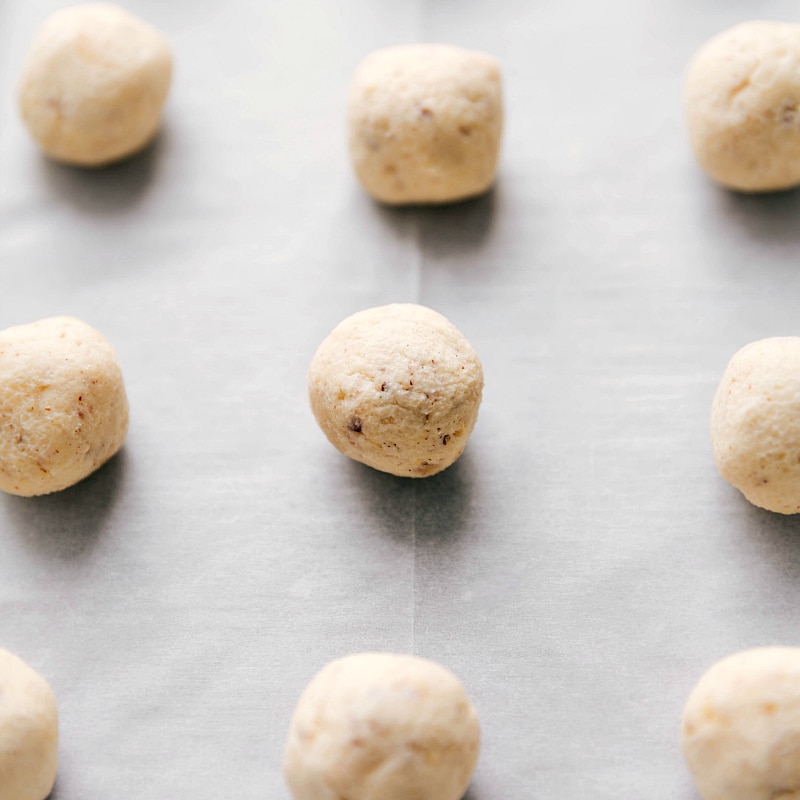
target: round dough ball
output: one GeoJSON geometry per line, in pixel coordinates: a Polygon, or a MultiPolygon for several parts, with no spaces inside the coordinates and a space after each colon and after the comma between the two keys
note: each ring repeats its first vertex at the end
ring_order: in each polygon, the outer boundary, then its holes
{"type": "Polygon", "coordinates": [[[6,650],[0,649],[0,797],[4,800],[45,800],[52,790],[56,776],[58,761],[58,716],[55,696],[47,682],[21,659],[6,650]]]}
{"type": "Polygon", "coordinates": [[[714,37],[698,51],[688,68],[685,97],[689,137],[699,164],[710,176],[726,187],[747,192],[760,192],[786,189],[800,184],[800,25],[777,22],[756,21],[740,24],[714,37]]]}
{"type": "Polygon", "coordinates": [[[354,655],[331,662],[312,680],[300,698],[293,716],[284,758],[284,774],[295,800],[460,800],[468,786],[478,757],[480,738],[478,717],[460,681],[449,671],[434,662],[408,655],[368,653],[354,655]]]}
{"type": "Polygon", "coordinates": [[[711,436],[715,460],[721,476],[742,492],[749,501],[759,507],[783,514],[800,513],[800,337],[779,337],[757,341],[748,345],[735,354],[726,368],[713,401],[711,420],[711,436]]]}
{"type": "Polygon", "coordinates": [[[67,317],[54,317],[0,331],[0,490],[23,496],[42,495],[63,489],[80,481],[98,468],[121,448],[128,430],[128,405],[120,366],[111,345],[95,330],[79,320],[67,317]]]}
{"type": "Polygon", "coordinates": [[[156,29],[114,4],[92,3],[68,7],[54,13],[44,21],[35,38],[23,67],[19,89],[19,105],[22,118],[30,133],[46,154],[60,161],[81,166],[98,166],[130,156],[143,148],[155,135],[171,80],[172,56],[169,41],[156,29]]]}
{"type": "Polygon", "coordinates": [[[477,419],[483,387],[483,372],[478,356],[460,331],[443,316],[428,308],[413,304],[394,304],[361,311],[342,321],[321,344],[311,362],[308,378],[310,405],[319,425],[332,444],[344,454],[373,468],[399,476],[422,477],[432,475],[451,465],[461,455],[477,419]]]}
{"type": "Polygon", "coordinates": [[[349,105],[349,137],[351,157],[356,174],[366,190],[377,200],[390,204],[439,203],[463,199],[487,191],[494,179],[502,134],[503,114],[500,71],[497,62],[488,54],[441,44],[418,44],[387,48],[372,53],[357,68],[350,90],[349,105]]]}
{"type": "Polygon", "coordinates": [[[800,648],[774,647],[754,649],[732,655],[715,664],[700,680],[688,699],[683,715],[682,740],[684,755],[703,800],[791,800],[800,796],[800,648]]]}

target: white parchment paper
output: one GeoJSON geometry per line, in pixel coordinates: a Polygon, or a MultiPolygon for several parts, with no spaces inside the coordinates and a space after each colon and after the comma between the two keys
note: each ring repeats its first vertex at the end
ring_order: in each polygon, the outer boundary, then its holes
{"type": "Polygon", "coordinates": [[[331,658],[368,649],[412,652],[438,660],[459,674],[479,708],[485,744],[468,800],[697,800],[679,750],[679,716],[689,689],[712,662],[736,650],[763,644],[800,644],[800,522],[752,508],[715,474],[708,434],[709,404],[728,358],[748,340],[800,333],[800,194],[740,197],[717,189],[699,173],[686,143],[681,104],[681,75],[690,56],[710,35],[752,16],[800,21],[796,2],[768,2],[447,0],[128,1],[124,4],[165,31],[175,44],[176,73],[160,137],[144,154],[110,169],[79,172],[41,157],[17,118],[14,94],[19,65],[40,19],[61,4],[47,0],[3,0],[0,14],[0,328],[58,314],[77,315],[103,332],[120,353],[132,410],[131,434],[122,453],[95,475],[64,493],[36,499],[0,497],[0,642],[48,677],[60,700],[62,744],[55,800],[289,800],[279,769],[289,715],[304,684],[331,658]],[[362,308],[395,301],[424,302],[445,314],[466,334],[483,359],[487,385],[478,426],[461,461],[437,477],[416,481],[392,478],[343,459],[325,440],[308,410],[304,374],[316,346],[339,320],[362,308]],[[504,66],[507,124],[498,185],[481,199],[438,209],[387,209],[370,202],[351,176],[345,145],[344,108],[348,80],[359,59],[378,46],[416,41],[443,41],[490,51],[504,66]]]}

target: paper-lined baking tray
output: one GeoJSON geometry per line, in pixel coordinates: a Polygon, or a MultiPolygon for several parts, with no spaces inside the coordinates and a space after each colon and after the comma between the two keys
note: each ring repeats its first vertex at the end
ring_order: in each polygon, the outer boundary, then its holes
{"type": "Polygon", "coordinates": [[[119,351],[131,403],[132,429],[122,454],[83,484],[50,498],[0,498],[0,598],[2,642],[48,677],[60,700],[62,741],[57,800],[228,796],[289,800],[279,769],[289,715],[304,684],[330,658],[366,649],[414,652],[443,662],[462,678],[481,714],[484,745],[469,800],[695,798],[679,749],[679,712],[692,685],[713,660],[758,644],[795,644],[800,572],[796,521],[753,509],[715,474],[707,419],[714,388],[730,355],[750,339],[796,333],[799,196],[741,197],[718,190],[699,175],[685,141],[680,78],[692,51],[717,31],[753,15],[798,21],[789,2],[716,6],[684,2],[428,2],[126,3],[173,38],[177,66],[162,133],[148,152],[100,173],[65,169],[39,157],[13,107],[16,71],[37,24],[58,3],[7,1],[0,9],[0,243],[2,327],[66,312],[100,329],[119,351]],[[482,357],[487,383],[479,423],[463,458],[452,469],[424,481],[402,481],[346,461],[327,444],[308,411],[304,373],[316,346],[335,324],[355,310],[392,301],[419,301],[444,313],[465,333],[482,357]],[[507,124],[499,180],[493,192],[473,202],[437,209],[384,209],[359,190],[347,164],[343,115],[348,78],[361,57],[378,46],[411,41],[445,41],[492,52],[504,67],[507,124]]]}

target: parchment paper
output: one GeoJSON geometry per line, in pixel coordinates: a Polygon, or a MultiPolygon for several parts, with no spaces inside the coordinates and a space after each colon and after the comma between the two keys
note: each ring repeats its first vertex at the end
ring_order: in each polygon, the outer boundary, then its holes
{"type": "Polygon", "coordinates": [[[736,650],[763,644],[799,644],[800,522],[753,508],[715,473],[708,434],[710,399],[730,355],[754,338],[799,334],[800,194],[744,198],[716,188],[698,171],[686,141],[681,100],[682,71],[695,49],[716,32],[753,16],[800,22],[796,2],[778,2],[445,0],[128,1],[126,6],[164,30],[175,43],[176,73],[160,136],[146,153],[103,171],[79,171],[47,162],[29,139],[14,108],[17,72],[34,30],[58,2],[3,0],[0,14],[0,328],[62,313],[78,316],[103,332],[120,355],[133,414],[129,439],[120,456],[73,489],[39,499],[0,497],[0,642],[47,676],[59,697],[62,741],[55,800],[290,800],[279,768],[291,710],[307,681],[331,658],[368,649],[413,652],[439,661],[458,673],[479,708],[484,746],[468,800],[697,800],[679,750],[680,709],[696,680],[714,661],[736,650]],[[413,482],[378,473],[340,457],[316,427],[306,401],[306,368],[315,348],[334,325],[356,310],[398,300],[432,305],[459,326],[482,356],[487,384],[478,426],[461,461],[439,476],[413,482]],[[343,120],[347,83],[360,58],[377,47],[415,41],[443,41],[493,52],[504,68],[507,121],[498,185],[483,198],[450,207],[400,210],[378,207],[357,186],[348,163],[343,120]]]}

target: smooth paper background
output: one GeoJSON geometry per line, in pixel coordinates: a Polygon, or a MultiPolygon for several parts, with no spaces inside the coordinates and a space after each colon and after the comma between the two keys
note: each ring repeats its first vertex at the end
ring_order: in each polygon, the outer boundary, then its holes
{"type": "Polygon", "coordinates": [[[800,21],[792,2],[436,0],[133,1],[125,5],[166,32],[175,44],[176,73],[161,134],[147,152],[100,172],[75,170],[46,161],[28,138],[14,107],[17,73],[36,26],[59,2],[3,0],[0,11],[0,328],[62,313],[78,316],[103,332],[120,354],[132,409],[131,434],[120,456],[70,491],[40,498],[0,497],[0,642],[48,677],[60,700],[62,745],[55,800],[290,799],[279,769],[290,713],[306,681],[331,658],[368,649],[411,652],[438,660],[460,675],[479,710],[485,744],[468,800],[697,800],[678,747],[680,710],[693,684],[714,661],[736,650],[763,644],[799,644],[800,548],[798,521],[755,509],[715,474],[708,433],[710,399],[730,355],[751,339],[799,333],[800,194],[742,197],[716,188],[700,173],[686,143],[681,96],[682,71],[695,48],[719,30],[753,17],[800,21]],[[483,359],[486,387],[480,419],[463,459],[439,476],[417,481],[394,478],[347,461],[326,442],[308,410],[304,377],[312,353],[334,324],[359,309],[395,301],[423,302],[445,314],[466,334],[483,359]],[[389,209],[374,204],[356,185],[348,162],[344,113],[348,80],[361,57],[380,46],[417,41],[443,41],[492,52],[504,67],[507,124],[497,186],[482,198],[446,208],[389,209]]]}

